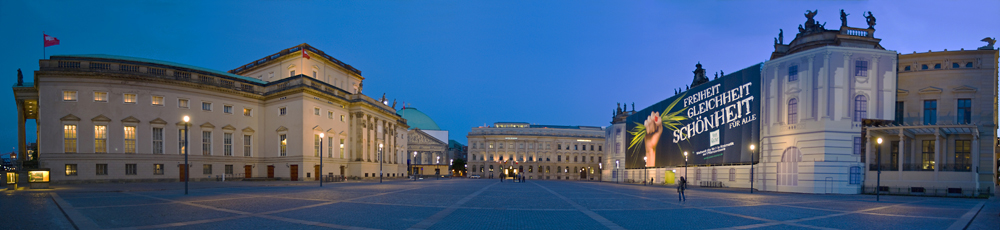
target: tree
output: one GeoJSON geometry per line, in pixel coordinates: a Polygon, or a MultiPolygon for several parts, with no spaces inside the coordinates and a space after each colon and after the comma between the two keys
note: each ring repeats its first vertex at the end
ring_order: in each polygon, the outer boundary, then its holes
{"type": "Polygon", "coordinates": [[[465,160],[461,158],[456,158],[458,159],[454,159],[452,167],[453,171],[457,172],[461,172],[460,175],[466,175],[466,164],[465,160]]]}

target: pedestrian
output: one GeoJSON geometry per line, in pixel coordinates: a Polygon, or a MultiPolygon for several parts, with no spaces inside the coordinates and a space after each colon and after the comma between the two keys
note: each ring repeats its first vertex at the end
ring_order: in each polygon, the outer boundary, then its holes
{"type": "Polygon", "coordinates": [[[680,181],[679,181],[677,189],[679,196],[679,201],[686,201],[686,197],[684,193],[684,192],[686,188],[686,180],[684,177],[680,177],[680,181]]]}
{"type": "Polygon", "coordinates": [[[654,178],[651,178],[650,181],[650,185],[653,185],[654,183],[654,178]]]}

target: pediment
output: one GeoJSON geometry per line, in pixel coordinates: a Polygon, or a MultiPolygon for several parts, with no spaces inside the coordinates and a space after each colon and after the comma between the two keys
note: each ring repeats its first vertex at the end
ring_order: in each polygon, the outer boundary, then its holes
{"type": "Polygon", "coordinates": [[[206,122],[202,124],[199,126],[202,128],[208,129],[212,129],[216,127],[212,124],[208,122],[206,122]]]}
{"type": "Polygon", "coordinates": [[[407,144],[415,144],[436,145],[446,145],[446,143],[418,129],[414,129],[409,135],[407,144]]]}
{"type": "Polygon", "coordinates": [[[152,124],[159,124],[164,125],[168,123],[164,120],[159,118],[157,118],[149,122],[152,124]]]}
{"type": "Polygon", "coordinates": [[[255,131],[255,130],[249,127],[247,127],[241,130],[244,133],[251,134],[249,133],[254,133],[255,131]]]}
{"type": "Polygon", "coordinates": [[[317,125],[312,128],[313,130],[322,132],[323,131],[322,128],[321,129],[319,125],[317,125]]]}
{"type": "Polygon", "coordinates": [[[953,93],[975,93],[979,90],[975,88],[970,86],[961,86],[953,89],[953,93]]]}
{"type": "Polygon", "coordinates": [[[91,119],[94,122],[110,122],[111,120],[111,119],[103,115],[99,115],[91,119]]]}
{"type": "Polygon", "coordinates": [[[922,94],[939,94],[943,92],[944,91],[940,88],[934,87],[927,87],[919,90],[919,93],[922,94]]]}
{"type": "Polygon", "coordinates": [[[897,90],[897,95],[900,96],[904,96],[908,95],[909,91],[908,90],[898,89],[897,90]]]}
{"type": "Polygon", "coordinates": [[[75,116],[71,114],[65,116],[59,119],[62,121],[80,121],[80,118],[75,116]]]}
{"type": "Polygon", "coordinates": [[[278,132],[287,132],[288,130],[289,129],[283,126],[281,126],[277,129],[275,130],[278,132]]]}
{"type": "Polygon", "coordinates": [[[123,123],[138,123],[141,121],[136,118],[132,116],[130,116],[120,121],[123,123]]]}
{"type": "Polygon", "coordinates": [[[227,124],[227,125],[222,127],[223,130],[235,131],[235,127],[232,126],[227,124]]]}

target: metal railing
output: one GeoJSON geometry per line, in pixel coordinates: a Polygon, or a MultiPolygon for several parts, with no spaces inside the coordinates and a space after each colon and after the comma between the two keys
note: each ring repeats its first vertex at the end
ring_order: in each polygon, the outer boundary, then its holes
{"type": "MultiPolygon", "coordinates": [[[[979,189],[971,188],[964,188],[960,187],[956,188],[921,187],[898,187],[880,186],[880,194],[887,195],[904,195],[927,196],[947,196],[970,197],[988,197],[992,192],[992,187],[984,187],[979,189]]],[[[875,186],[866,186],[862,188],[862,194],[875,194],[875,186]]]]}

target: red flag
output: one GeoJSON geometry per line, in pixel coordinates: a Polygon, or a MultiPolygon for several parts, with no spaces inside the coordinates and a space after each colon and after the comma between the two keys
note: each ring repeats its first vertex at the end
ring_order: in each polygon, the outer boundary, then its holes
{"type": "Polygon", "coordinates": [[[60,43],[60,42],[57,38],[44,34],[43,33],[44,47],[54,46],[55,45],[59,45],[60,43]]]}
{"type": "Polygon", "coordinates": [[[311,59],[309,55],[307,54],[306,50],[302,50],[303,57],[302,55],[302,57],[307,59],[311,59]]]}

